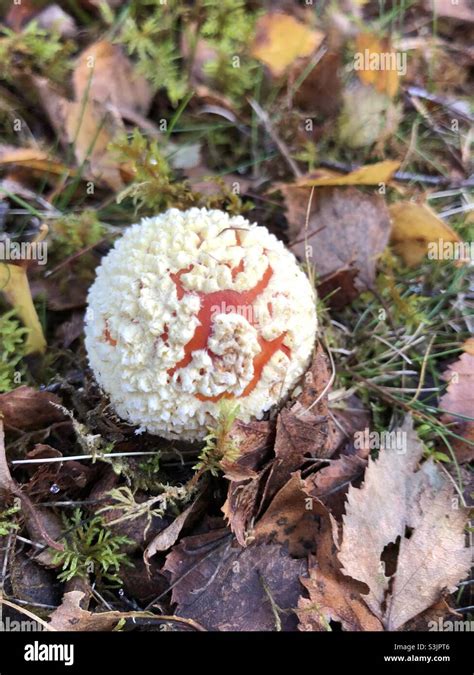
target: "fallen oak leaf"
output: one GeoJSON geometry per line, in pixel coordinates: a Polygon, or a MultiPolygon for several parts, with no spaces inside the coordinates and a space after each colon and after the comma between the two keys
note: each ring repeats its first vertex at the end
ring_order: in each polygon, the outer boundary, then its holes
{"type": "Polygon", "coordinates": [[[453,491],[432,461],[428,460],[417,470],[424,449],[414,430],[412,419],[408,415],[400,429],[405,435],[404,448],[381,449],[377,460],[370,459],[362,487],[349,489],[338,555],[344,574],[364,583],[370,591],[362,597],[368,607],[382,622],[386,629],[395,630],[439,600],[443,590],[453,591],[456,584],[469,572],[470,552],[465,546],[465,526],[468,513],[462,508],[452,508],[453,491]],[[382,556],[388,545],[400,541],[396,569],[392,576],[387,576],[382,556]],[[433,549],[433,541],[437,541],[437,548],[433,549]]]}

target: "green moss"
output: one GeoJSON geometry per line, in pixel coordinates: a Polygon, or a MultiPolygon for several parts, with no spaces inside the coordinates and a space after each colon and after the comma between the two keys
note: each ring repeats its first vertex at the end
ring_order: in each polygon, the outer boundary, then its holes
{"type": "Polygon", "coordinates": [[[20,528],[13,518],[11,517],[16,515],[20,510],[20,506],[13,506],[0,512],[0,536],[6,536],[20,528]]]}
{"type": "Polygon", "coordinates": [[[175,104],[187,93],[187,83],[180,73],[179,65],[180,54],[175,36],[177,32],[177,24],[180,13],[180,7],[171,7],[167,4],[153,3],[152,14],[144,17],[141,16],[139,2],[131,5],[130,14],[126,17],[116,41],[125,47],[130,55],[136,57],[138,71],[147,78],[156,90],[164,88],[171,102],[175,104]]]}
{"type": "Polygon", "coordinates": [[[204,71],[217,89],[234,99],[238,104],[245,100],[245,95],[254,90],[260,67],[256,60],[248,56],[248,46],[253,36],[258,13],[249,11],[243,0],[222,0],[218,3],[213,0],[204,0],[203,5],[206,18],[203,23],[200,33],[206,41],[216,52],[216,57],[205,64],[204,71]]]}
{"type": "Polygon", "coordinates": [[[71,214],[62,217],[54,221],[52,232],[53,240],[53,254],[61,260],[83,249],[94,245],[104,237],[105,231],[104,224],[100,222],[95,211],[91,210],[85,210],[79,214],[71,214]]]}
{"type": "Polygon", "coordinates": [[[226,186],[222,179],[214,179],[217,189],[215,194],[205,195],[193,190],[189,182],[185,181],[174,180],[173,172],[157,141],[152,139],[147,139],[136,128],[130,136],[125,135],[115,141],[111,148],[122,162],[126,162],[130,167],[134,176],[134,181],[117,196],[118,204],[127,199],[131,199],[137,212],[143,215],[155,215],[169,208],[185,209],[195,206],[226,209],[230,213],[242,213],[247,207],[243,205],[239,196],[226,186]]]}
{"type": "Polygon", "coordinates": [[[69,58],[75,47],[71,42],[62,42],[57,33],[47,31],[39,27],[35,22],[31,22],[19,33],[4,26],[0,27],[0,79],[4,79],[13,84],[19,72],[33,72],[47,75],[49,79],[59,82],[63,81],[72,64],[69,58]]]}
{"type": "Polygon", "coordinates": [[[9,391],[14,388],[17,383],[17,374],[23,372],[18,370],[18,366],[24,355],[25,351],[24,349],[25,339],[28,330],[22,327],[20,322],[15,316],[15,311],[12,310],[0,316],[0,393],[9,391]]]}
{"type": "Polygon", "coordinates": [[[238,406],[234,401],[223,399],[220,404],[219,415],[215,426],[208,429],[209,433],[205,438],[205,445],[198,457],[198,462],[193,468],[201,474],[207,471],[216,477],[221,467],[221,461],[234,462],[238,458],[240,451],[234,440],[230,437],[230,432],[238,412],[238,406]]]}
{"type": "Polygon", "coordinates": [[[103,580],[115,585],[122,583],[117,574],[121,565],[131,565],[126,554],[119,551],[122,546],[132,543],[127,537],[116,535],[105,525],[101,517],[96,516],[89,520],[85,519],[80,509],[76,509],[70,519],[62,515],[66,531],[62,541],[64,545],[64,551],[54,551],[52,563],[61,567],[62,570],[58,576],[59,581],[68,581],[77,576],[85,578],[92,572],[98,580],[103,580]]]}

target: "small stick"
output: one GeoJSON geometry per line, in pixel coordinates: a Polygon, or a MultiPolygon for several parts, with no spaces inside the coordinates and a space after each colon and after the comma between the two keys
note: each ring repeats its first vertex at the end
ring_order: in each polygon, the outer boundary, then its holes
{"type": "Polygon", "coordinates": [[[249,103],[259,118],[268,133],[278,148],[282,156],[283,156],[296,178],[301,178],[303,175],[296,163],[291,156],[288,147],[276,132],[270,120],[267,112],[253,99],[249,99],[249,103]]]}
{"type": "Polygon", "coordinates": [[[145,452],[135,452],[113,453],[106,453],[102,454],[98,453],[94,455],[90,454],[77,455],[73,456],[37,459],[17,460],[12,460],[10,463],[14,465],[51,463],[87,459],[98,459],[106,457],[142,456],[145,455],[156,455],[160,453],[150,451],[145,452]]]}

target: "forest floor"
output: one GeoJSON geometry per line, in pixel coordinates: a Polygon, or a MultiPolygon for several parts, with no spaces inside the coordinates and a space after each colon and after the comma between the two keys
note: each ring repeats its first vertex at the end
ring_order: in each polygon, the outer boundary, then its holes
{"type": "Polygon", "coordinates": [[[474,12],[467,1],[383,2],[352,0],[333,2],[198,0],[191,2],[88,0],[59,3],[3,0],[0,33],[0,465],[0,619],[37,622],[45,629],[122,630],[351,631],[428,629],[434,622],[470,620],[473,605],[469,575],[468,516],[473,494],[474,420],[474,287],[472,277],[474,237],[472,156],[473,120],[474,12]],[[242,423],[232,408],[224,407],[204,443],[174,442],[143,432],[117,417],[88,366],[83,336],[87,294],[101,259],[130,224],[169,209],[195,206],[221,209],[267,227],[295,254],[317,290],[318,339],[312,364],[295,395],[259,422],[242,423]],[[16,255],[12,243],[36,243],[37,256],[16,255]]]}

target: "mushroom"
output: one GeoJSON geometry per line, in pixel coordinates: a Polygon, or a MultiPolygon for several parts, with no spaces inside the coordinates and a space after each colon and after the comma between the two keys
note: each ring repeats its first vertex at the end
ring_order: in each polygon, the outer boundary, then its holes
{"type": "Polygon", "coordinates": [[[88,296],[85,333],[85,342],[90,365],[98,382],[121,417],[147,431],[171,439],[196,440],[203,438],[217,418],[221,399],[234,399],[238,407],[237,418],[247,422],[254,418],[259,419],[288,394],[308,367],[315,340],[317,321],[314,290],[292,253],[267,229],[240,216],[230,216],[223,211],[193,208],[186,211],[174,209],[131,226],[102,261],[88,296]]]}

